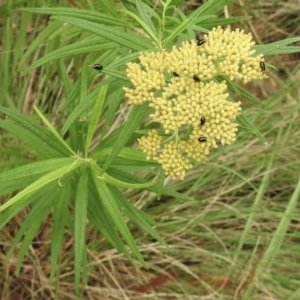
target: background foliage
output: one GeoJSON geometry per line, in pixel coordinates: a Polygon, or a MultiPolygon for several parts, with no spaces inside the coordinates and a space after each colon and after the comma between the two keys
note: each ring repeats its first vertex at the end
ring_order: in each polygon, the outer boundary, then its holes
{"type": "Polygon", "coordinates": [[[2,208],[0,237],[1,299],[176,299],[289,299],[298,299],[300,294],[299,203],[300,182],[299,177],[299,53],[299,22],[297,1],[245,3],[241,1],[203,1],[206,5],[190,1],[172,1],[170,8],[165,10],[157,2],[143,1],[154,9],[148,11],[157,25],[153,27],[141,1],[59,1],[31,0],[2,3],[0,13],[2,25],[0,77],[1,87],[1,165],[0,184],[2,208]],[[135,147],[136,129],[147,117],[147,107],[131,109],[119,88],[127,84],[124,68],[126,62],[136,59],[140,50],[172,44],[174,38],[181,33],[179,40],[202,33],[217,25],[243,28],[252,33],[260,51],[266,55],[269,80],[243,86],[250,94],[241,93],[246,131],[239,131],[237,142],[214,152],[208,163],[201,163],[182,181],[166,181],[162,190],[163,176],[158,176],[158,184],[150,185],[158,173],[154,162],[145,162],[145,158],[135,147]],[[104,66],[105,78],[87,65],[99,62],[104,66]],[[158,16],[165,16],[164,29],[158,20],[158,16]],[[133,254],[141,261],[133,265],[133,254]],[[161,200],[151,191],[161,193],[161,200]],[[166,33],[164,37],[157,34],[161,30],[166,33]],[[262,104],[253,103],[262,98],[262,104]],[[84,156],[78,157],[78,148],[84,156]]]}

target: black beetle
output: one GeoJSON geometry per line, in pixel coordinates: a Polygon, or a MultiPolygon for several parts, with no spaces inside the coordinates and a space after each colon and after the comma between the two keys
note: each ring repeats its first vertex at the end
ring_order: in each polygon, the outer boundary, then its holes
{"type": "Polygon", "coordinates": [[[200,78],[196,75],[194,75],[193,78],[195,82],[200,82],[200,78]]]}
{"type": "Polygon", "coordinates": [[[206,142],[207,140],[207,138],[205,137],[199,137],[198,140],[200,142],[206,142]]]}
{"type": "Polygon", "coordinates": [[[205,123],[205,117],[203,116],[201,116],[200,120],[200,124],[202,127],[205,123]]]}
{"type": "Polygon", "coordinates": [[[95,64],[91,65],[92,69],[93,67],[94,69],[99,71],[103,69],[103,66],[99,64],[95,64]]]}
{"type": "Polygon", "coordinates": [[[265,63],[264,62],[260,62],[260,67],[263,72],[265,71],[265,63]]]}
{"type": "Polygon", "coordinates": [[[203,39],[199,39],[197,42],[197,46],[200,46],[204,44],[205,42],[205,40],[203,39]]]}

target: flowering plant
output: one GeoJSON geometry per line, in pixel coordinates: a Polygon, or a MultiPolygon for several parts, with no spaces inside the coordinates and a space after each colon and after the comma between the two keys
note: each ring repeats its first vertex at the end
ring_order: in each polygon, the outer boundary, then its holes
{"type": "Polygon", "coordinates": [[[255,79],[267,78],[264,69],[263,54],[256,55],[252,47],[254,43],[251,35],[239,30],[234,31],[224,30],[220,27],[212,29],[204,38],[197,43],[193,40],[183,42],[179,48],[174,45],[170,53],[164,49],[159,52],[142,52],[139,57],[140,63],[127,63],[127,75],[134,87],[132,88],[124,87],[129,103],[137,105],[147,102],[155,110],[151,116],[154,121],[162,125],[164,132],[167,136],[160,135],[156,129],[149,130],[148,135],[139,139],[140,148],[147,154],[147,159],[152,158],[161,164],[166,173],[174,179],[178,176],[183,180],[187,170],[193,168],[188,157],[197,161],[206,160],[212,148],[218,148],[218,143],[229,144],[235,141],[238,125],[235,121],[241,110],[241,103],[228,101],[227,85],[225,81],[220,81],[218,75],[226,76],[231,80],[240,79],[245,83],[255,79]],[[182,134],[188,125],[192,129],[187,136],[182,134]]]}
{"type": "MultiPolygon", "coordinates": [[[[21,226],[8,252],[8,256],[12,255],[23,238],[17,260],[16,273],[20,272],[23,259],[48,214],[53,216],[53,227],[51,239],[51,279],[55,279],[60,251],[63,247],[65,228],[74,238],[74,268],[75,284],[78,290],[82,272],[85,281],[88,268],[86,256],[86,220],[96,228],[117,251],[123,253],[129,261],[134,262],[133,256],[139,260],[143,266],[147,265],[127,224],[128,219],[162,244],[166,244],[154,229],[157,222],[142,210],[153,197],[173,197],[181,201],[194,200],[190,196],[177,192],[174,186],[164,186],[164,173],[154,174],[150,171],[160,163],[166,174],[173,178],[183,179],[195,161],[207,160],[212,149],[235,141],[238,126],[259,136],[258,131],[241,115],[241,103],[233,101],[228,94],[231,90],[248,99],[259,102],[252,94],[245,91],[235,81],[249,82],[253,80],[266,78],[263,53],[272,54],[297,52],[297,47],[286,47],[299,39],[293,38],[266,45],[254,47],[251,35],[239,30],[231,31],[212,27],[211,23],[227,25],[237,22],[236,18],[213,18],[231,1],[227,0],[210,0],[186,16],[176,7],[177,17],[173,16],[175,1],[160,1],[159,10],[144,3],[149,1],[121,1],[120,6],[127,8],[120,12],[119,7],[110,1],[93,3],[99,10],[92,11],[80,9],[55,7],[25,8],[26,12],[52,15],[52,22],[28,49],[23,57],[27,58],[35,46],[39,52],[40,41],[49,37],[56,49],[37,60],[27,69],[27,73],[46,64],[44,72],[59,78],[65,88],[58,86],[53,93],[63,104],[52,111],[52,106],[45,106],[38,102],[33,108],[44,124],[11,108],[1,106],[0,111],[6,119],[0,122],[1,128],[21,141],[21,150],[30,153],[12,167],[9,162],[6,166],[7,170],[0,175],[0,181],[3,203],[0,207],[2,227],[25,207],[30,207],[30,211],[21,226]],[[142,152],[131,147],[149,117],[158,124],[151,124],[147,134],[138,139],[142,152]],[[134,105],[133,109],[124,109],[126,118],[119,118],[124,95],[134,105]],[[208,33],[197,43],[193,40],[195,30],[208,33]],[[87,56],[86,61],[74,59],[75,55],[87,56]],[[58,122],[56,111],[61,112],[62,123],[58,122]],[[147,197],[138,195],[142,189],[147,191],[147,197]],[[142,199],[144,203],[138,206],[134,200],[142,199]],[[57,47],[57,43],[61,34],[61,47],[57,47]],[[115,13],[108,16],[100,11],[115,13]],[[170,48],[172,43],[183,42],[170,48]],[[65,89],[65,95],[60,98],[61,92],[65,89]],[[86,67],[93,62],[93,69],[86,67]]],[[[45,86],[44,76],[36,76],[43,79],[40,85],[45,86]]]]}

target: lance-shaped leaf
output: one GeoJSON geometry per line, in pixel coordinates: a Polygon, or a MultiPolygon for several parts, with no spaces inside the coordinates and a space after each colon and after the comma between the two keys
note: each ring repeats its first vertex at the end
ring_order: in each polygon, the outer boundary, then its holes
{"type": "Polygon", "coordinates": [[[86,224],[88,201],[88,179],[87,172],[85,167],[83,167],[78,183],[75,201],[75,214],[74,235],[75,243],[74,247],[75,253],[75,262],[74,266],[75,272],[75,280],[76,290],[78,290],[80,279],[80,274],[81,268],[86,271],[86,267],[84,266],[86,253],[85,249],[86,243],[85,238],[86,224]]]}

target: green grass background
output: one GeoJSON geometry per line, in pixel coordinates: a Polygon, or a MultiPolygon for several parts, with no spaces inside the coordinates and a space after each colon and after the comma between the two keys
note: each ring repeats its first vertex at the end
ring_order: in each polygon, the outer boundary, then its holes
{"type": "MultiPolygon", "coordinates": [[[[240,131],[234,144],[214,150],[209,162],[200,163],[181,181],[165,181],[167,187],[184,195],[186,199],[163,196],[159,201],[151,192],[126,189],[122,192],[135,206],[154,218],[157,223],[155,229],[165,240],[169,246],[164,246],[126,219],[127,223],[148,266],[148,270],[138,263],[134,267],[123,254],[118,253],[89,222],[86,226],[87,271],[89,275],[86,287],[81,287],[79,293],[75,293],[73,239],[69,231],[65,231],[65,239],[59,263],[59,273],[51,284],[49,277],[51,269],[49,260],[53,219],[50,211],[23,260],[19,276],[15,275],[18,250],[6,260],[6,254],[21,225],[29,212],[29,207],[25,208],[0,231],[0,299],[234,299],[280,299],[295,300],[300,299],[300,208],[299,204],[300,186],[300,74],[299,53],[279,54],[266,57],[268,80],[252,83],[243,87],[263,102],[259,105],[242,98],[243,113],[265,138],[267,145],[250,132],[240,131]]],[[[32,120],[39,121],[37,114],[33,112],[33,104],[37,105],[56,128],[63,128],[66,115],[61,110],[72,90],[78,84],[86,66],[97,61],[100,53],[92,38],[86,54],[48,63],[22,76],[27,69],[39,59],[59,48],[68,45],[86,37],[77,27],[65,26],[61,23],[49,20],[49,16],[19,10],[25,7],[57,6],[89,9],[102,12],[107,15],[118,16],[118,11],[111,9],[110,1],[27,1],[0,1],[0,20],[1,30],[0,97],[1,105],[32,116],[32,120]]],[[[257,44],[262,45],[297,36],[300,32],[299,1],[257,1],[233,0],[221,13],[224,17],[253,16],[253,18],[231,25],[232,30],[238,27],[252,33],[257,44]]],[[[1,172],[28,163],[35,154],[6,131],[1,129],[0,144],[1,172]]],[[[123,100],[110,128],[111,132],[126,120],[129,110],[128,104],[123,100]]],[[[194,11],[202,1],[183,1],[180,7],[185,12],[194,11]]],[[[102,61],[109,63],[114,44],[108,45],[102,61]]],[[[87,88],[90,92],[100,79],[95,78],[87,88]]],[[[2,204],[13,194],[1,198],[2,204]]],[[[155,172],[151,168],[149,177],[155,172]]]]}

